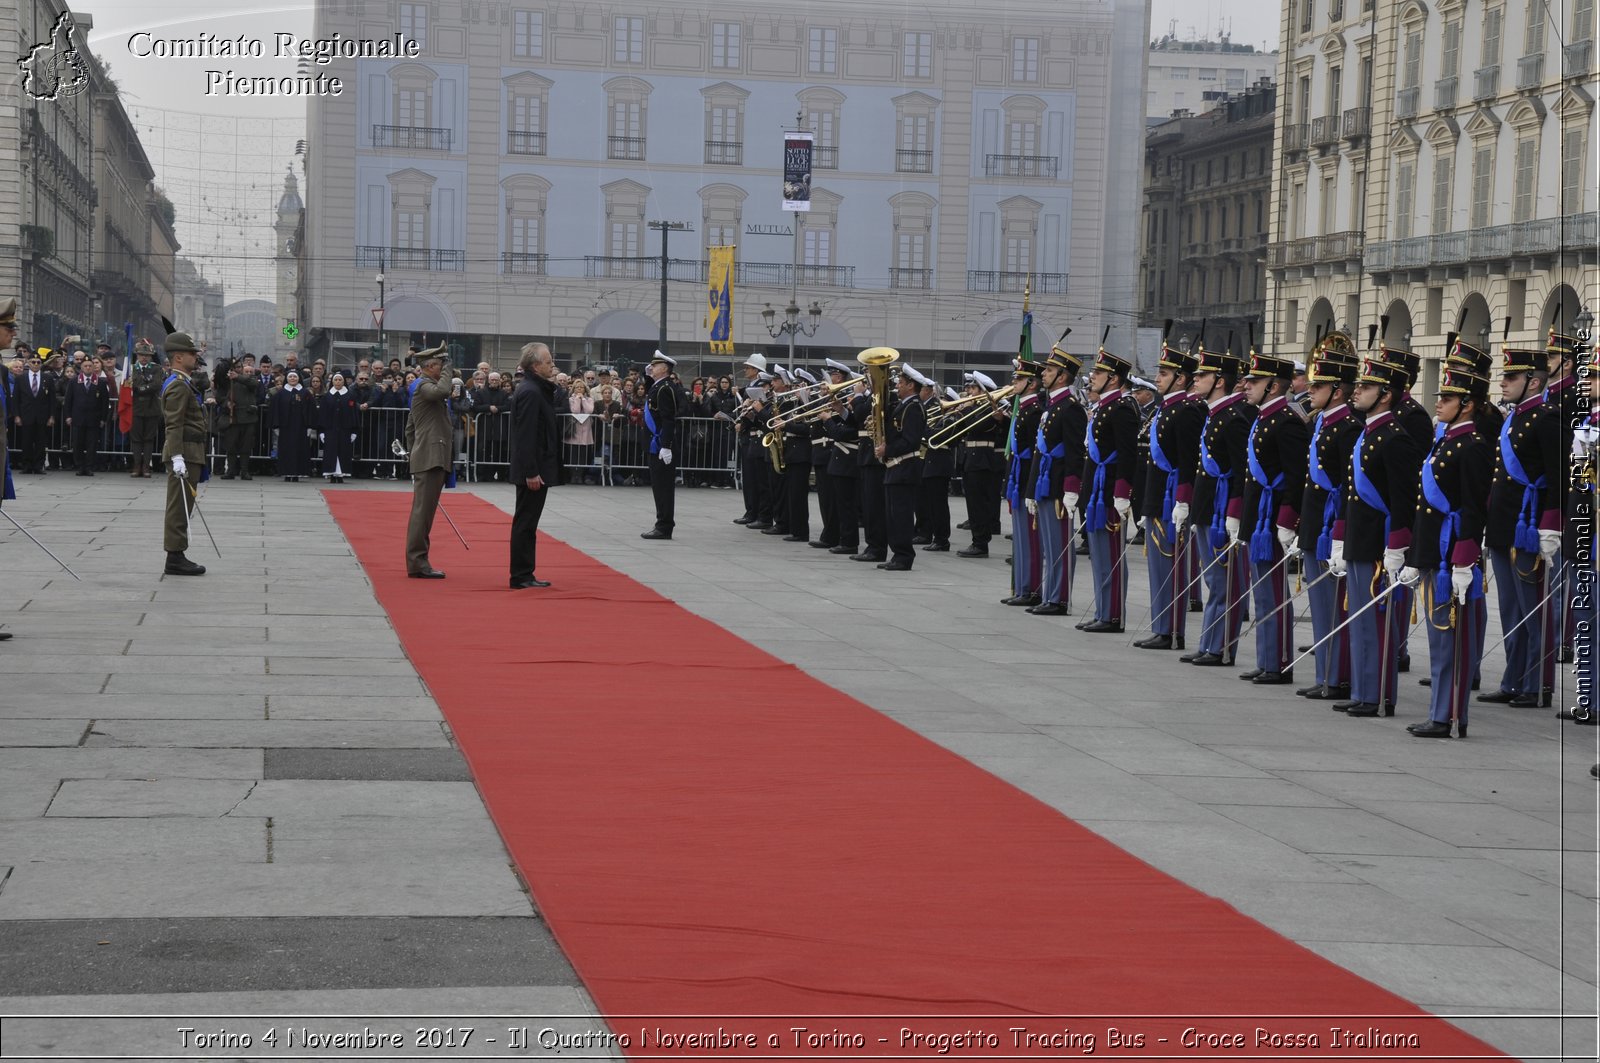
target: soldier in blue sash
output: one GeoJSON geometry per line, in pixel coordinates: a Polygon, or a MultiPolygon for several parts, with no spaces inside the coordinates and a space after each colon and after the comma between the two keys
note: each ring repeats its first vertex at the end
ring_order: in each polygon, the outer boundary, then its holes
{"type": "Polygon", "coordinates": [[[1192,391],[1208,403],[1207,419],[1201,433],[1195,484],[1193,532],[1198,546],[1198,562],[1207,591],[1198,651],[1180,658],[1182,662],[1208,667],[1234,664],[1249,574],[1247,555],[1233,547],[1243,512],[1242,488],[1247,464],[1246,446],[1255,411],[1235,389],[1243,368],[1237,358],[1228,352],[1211,352],[1201,349],[1192,391]]]}
{"type": "Polygon", "coordinates": [[[1353,448],[1361,433],[1361,422],[1348,405],[1360,367],[1343,350],[1323,347],[1313,359],[1308,376],[1308,403],[1315,415],[1310,434],[1306,485],[1302,504],[1298,546],[1305,560],[1304,575],[1310,582],[1308,593],[1315,645],[1315,684],[1295,692],[1311,700],[1348,700],[1350,696],[1350,645],[1348,628],[1329,638],[1346,618],[1344,574],[1330,571],[1335,524],[1344,517],[1344,499],[1353,448]]]}
{"type": "Polygon", "coordinates": [[[1290,664],[1294,658],[1294,614],[1284,608],[1289,596],[1286,554],[1297,550],[1297,533],[1308,463],[1309,431],[1299,411],[1289,404],[1289,391],[1295,375],[1294,361],[1255,353],[1247,376],[1246,401],[1259,410],[1246,441],[1247,471],[1239,536],[1249,560],[1254,590],[1256,667],[1240,677],[1259,685],[1292,683],[1290,664]]]}
{"type": "Polygon", "coordinates": [[[1042,396],[1036,392],[1038,369],[1033,363],[1018,359],[1014,361],[1012,412],[1006,447],[1007,467],[1005,491],[1012,531],[1012,594],[1002,604],[1030,608],[1041,603],[1039,591],[1041,568],[1035,509],[1026,506],[1026,497],[1032,495],[1029,477],[1038,425],[1044,409],[1042,396]]]}
{"type": "Polygon", "coordinates": [[[1090,373],[1089,390],[1097,399],[1087,418],[1082,484],[1086,493],[1084,515],[1094,592],[1094,619],[1080,628],[1087,633],[1120,633],[1124,630],[1128,569],[1125,544],[1133,519],[1133,483],[1138,463],[1139,410],[1126,388],[1132,364],[1101,347],[1090,373]]]}
{"type": "MultiPolygon", "coordinates": [[[[1574,374],[1575,357],[1581,345],[1575,338],[1560,334],[1552,327],[1549,332],[1546,347],[1548,378],[1545,393],[1546,405],[1552,407],[1552,422],[1547,431],[1556,435],[1561,449],[1562,468],[1570,471],[1572,467],[1572,435],[1587,412],[1587,401],[1579,411],[1579,391],[1574,374]]],[[[1563,521],[1560,552],[1549,562],[1556,591],[1551,600],[1555,611],[1556,630],[1560,633],[1555,637],[1557,661],[1571,662],[1572,627],[1567,609],[1572,597],[1566,586],[1569,576],[1568,560],[1575,555],[1572,521],[1563,521]]],[[[1571,476],[1552,477],[1556,496],[1551,502],[1564,513],[1568,511],[1571,476]]]]}
{"type": "Polygon", "coordinates": [[[1421,472],[1422,500],[1417,504],[1413,534],[1407,555],[1409,564],[1401,573],[1402,583],[1417,587],[1423,602],[1429,647],[1432,696],[1429,721],[1407,727],[1411,734],[1421,737],[1449,737],[1453,723],[1458,737],[1466,737],[1469,691],[1482,654],[1485,607],[1480,548],[1487,512],[1484,485],[1492,474],[1492,447],[1476,430],[1475,417],[1488,403],[1488,381],[1458,365],[1447,364],[1435,408],[1436,438],[1421,472]]]}
{"type": "Polygon", "coordinates": [[[1546,360],[1544,351],[1503,348],[1501,398],[1512,407],[1501,429],[1489,498],[1485,540],[1496,589],[1497,603],[1502,629],[1511,633],[1505,640],[1506,667],[1497,690],[1478,696],[1480,702],[1532,707],[1549,704],[1555,665],[1554,645],[1559,636],[1549,581],[1561,548],[1560,492],[1551,486],[1568,475],[1564,460],[1563,431],[1556,408],[1545,404],[1546,360]]]}
{"type": "Polygon", "coordinates": [[[1163,343],[1156,379],[1157,407],[1148,427],[1149,461],[1142,501],[1151,602],[1151,637],[1133,643],[1141,649],[1184,649],[1188,594],[1183,593],[1197,574],[1189,562],[1192,553],[1186,544],[1191,537],[1183,526],[1193,497],[1200,435],[1208,413],[1204,401],[1189,393],[1198,362],[1192,355],[1163,343]]]}
{"type": "Polygon", "coordinates": [[[657,349],[647,369],[652,381],[647,395],[644,418],[650,437],[648,448],[650,481],[656,514],[654,526],[640,537],[651,540],[671,540],[675,524],[675,472],[672,466],[679,406],[677,386],[669,377],[677,362],[657,349]]]}
{"type": "Polygon", "coordinates": [[[1404,368],[1372,358],[1365,362],[1352,397],[1352,407],[1365,418],[1362,433],[1352,449],[1351,467],[1346,486],[1343,520],[1336,521],[1330,567],[1339,575],[1348,570],[1347,601],[1350,614],[1351,700],[1334,704],[1333,709],[1355,716],[1393,715],[1397,692],[1399,644],[1409,634],[1410,591],[1398,582],[1410,541],[1424,452],[1396,418],[1395,409],[1408,383],[1404,368]],[[1386,600],[1367,608],[1379,596],[1386,600]]]}
{"type": "Polygon", "coordinates": [[[1050,616],[1068,614],[1074,557],[1071,532],[1078,513],[1087,418],[1082,406],[1072,397],[1070,386],[1081,368],[1081,359],[1055,345],[1041,370],[1042,410],[1034,439],[1032,465],[1024,483],[1025,507],[1036,523],[1041,563],[1039,604],[1027,608],[1030,614],[1050,616]]]}

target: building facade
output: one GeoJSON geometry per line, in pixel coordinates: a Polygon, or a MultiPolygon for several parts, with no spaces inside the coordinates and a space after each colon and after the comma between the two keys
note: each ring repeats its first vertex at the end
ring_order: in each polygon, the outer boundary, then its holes
{"type": "Polygon", "coordinates": [[[1174,319],[1177,335],[1196,334],[1202,322],[1209,322],[1207,333],[1212,342],[1222,342],[1230,331],[1237,335],[1236,349],[1243,350],[1253,329],[1257,337],[1263,336],[1266,288],[1265,251],[1268,242],[1276,91],[1269,79],[1199,115],[1181,113],[1147,129],[1144,182],[1145,197],[1141,257],[1142,327],[1161,327],[1165,319],[1174,319]]]}
{"type": "Polygon", "coordinates": [[[1235,44],[1225,36],[1218,40],[1181,41],[1170,33],[1149,45],[1145,113],[1150,120],[1164,120],[1178,111],[1197,113],[1208,110],[1220,100],[1240,94],[1264,80],[1276,79],[1279,53],[1260,51],[1252,45],[1235,44]]]}
{"type": "Polygon", "coordinates": [[[661,330],[661,238],[651,221],[688,222],[694,231],[668,237],[666,326],[674,353],[703,353],[706,247],[738,246],[733,336],[740,349],[777,347],[762,322],[764,304],[822,307],[815,336],[798,338],[815,356],[887,343],[915,355],[1015,351],[1024,287],[1030,287],[1040,328],[1096,330],[1103,319],[1126,328],[1134,307],[1139,110],[1148,14],[1137,2],[1008,4],[1002,20],[944,0],[914,10],[834,5],[795,10],[760,1],[664,10],[628,0],[607,7],[510,2],[429,3],[318,5],[316,33],[378,38],[398,32],[421,46],[416,60],[350,60],[329,69],[357,91],[311,103],[303,284],[310,323],[323,343],[375,342],[380,272],[390,347],[448,336],[468,357],[507,364],[528,338],[553,339],[559,353],[596,360],[649,354],[661,330]],[[785,212],[781,203],[781,134],[799,124],[816,136],[810,212],[785,212]]]}
{"type": "Polygon", "coordinates": [[[264,355],[272,356],[276,362],[278,346],[283,338],[280,331],[276,303],[263,299],[244,299],[228,303],[224,309],[224,322],[226,342],[230,351],[239,354],[250,353],[256,355],[258,359],[264,355]]]}
{"type": "Polygon", "coordinates": [[[178,256],[174,272],[174,313],[171,320],[182,330],[189,332],[196,341],[212,347],[225,347],[227,340],[223,287],[207,280],[192,260],[178,256]]]}
{"type": "Polygon", "coordinates": [[[1284,347],[1307,351],[1328,328],[1348,328],[1364,347],[1367,329],[1385,322],[1383,341],[1408,347],[1424,357],[1423,395],[1436,391],[1439,360],[1451,331],[1479,341],[1539,344],[1550,325],[1569,330],[1580,310],[1596,301],[1597,185],[1593,156],[1595,7],[1591,0],[1547,4],[1540,0],[1447,0],[1442,4],[1293,0],[1285,14],[1268,298],[1273,337],[1284,347]]]}

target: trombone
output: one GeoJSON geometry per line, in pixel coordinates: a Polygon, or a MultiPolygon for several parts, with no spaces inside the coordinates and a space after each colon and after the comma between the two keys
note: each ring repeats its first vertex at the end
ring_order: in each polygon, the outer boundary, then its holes
{"type": "Polygon", "coordinates": [[[954,416],[954,420],[949,420],[929,437],[927,444],[932,450],[950,446],[975,429],[1001,408],[1001,404],[1011,398],[1015,391],[1015,385],[1007,385],[992,391],[939,402],[938,411],[941,416],[954,416]]]}
{"type": "Polygon", "coordinates": [[[770,430],[777,431],[790,424],[822,419],[824,414],[831,409],[835,395],[853,388],[863,378],[858,375],[839,383],[808,386],[807,391],[820,389],[816,397],[780,413],[769,419],[766,426],[770,430]]]}

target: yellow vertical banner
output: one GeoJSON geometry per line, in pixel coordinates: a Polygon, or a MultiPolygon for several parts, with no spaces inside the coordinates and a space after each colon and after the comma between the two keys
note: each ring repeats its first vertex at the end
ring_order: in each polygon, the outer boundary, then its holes
{"type": "Polygon", "coordinates": [[[712,354],[734,354],[734,346],[731,336],[731,321],[734,280],[734,245],[708,248],[709,261],[708,280],[708,310],[707,321],[710,337],[709,349],[712,354]]]}

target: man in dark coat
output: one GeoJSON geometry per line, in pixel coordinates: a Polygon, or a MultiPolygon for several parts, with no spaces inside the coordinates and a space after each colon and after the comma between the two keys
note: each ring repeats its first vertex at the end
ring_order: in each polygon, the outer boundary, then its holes
{"type": "Polygon", "coordinates": [[[541,342],[524,345],[519,365],[522,377],[514,392],[511,409],[510,476],[515,489],[515,507],[510,540],[510,588],[519,589],[548,587],[550,582],[536,578],[536,545],[538,525],[550,487],[558,482],[561,464],[561,436],[553,403],[556,369],[549,347],[541,342]]]}
{"type": "Polygon", "coordinates": [[[98,461],[98,448],[100,436],[111,402],[111,386],[102,374],[101,361],[96,357],[89,357],[85,363],[85,372],[68,384],[66,392],[66,413],[77,476],[91,476],[98,461]]]}
{"type": "Polygon", "coordinates": [[[10,410],[13,430],[17,433],[12,444],[21,453],[17,465],[20,470],[43,475],[45,470],[47,433],[55,424],[59,382],[55,374],[43,368],[39,354],[31,351],[26,356],[24,373],[16,382],[10,410]]]}

